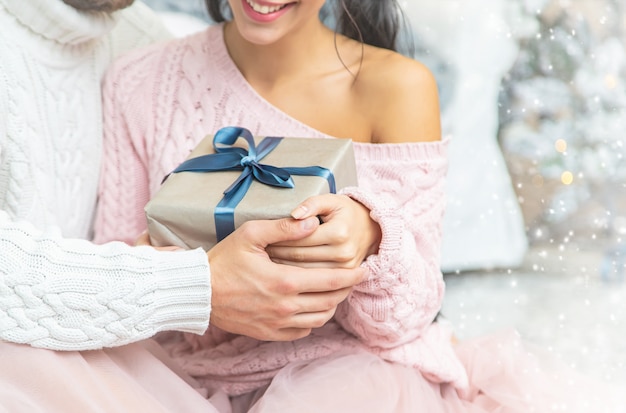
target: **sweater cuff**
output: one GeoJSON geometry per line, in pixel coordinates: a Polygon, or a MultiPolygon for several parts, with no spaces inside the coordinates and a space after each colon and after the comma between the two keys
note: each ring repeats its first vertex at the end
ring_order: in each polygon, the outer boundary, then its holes
{"type": "Polygon", "coordinates": [[[203,334],[208,327],[211,309],[211,291],[210,270],[207,255],[201,248],[189,251],[161,252],[155,262],[154,274],[157,285],[154,302],[155,310],[149,321],[159,331],[175,330],[199,334],[203,334]],[[181,262],[185,262],[189,265],[181,266],[181,262]],[[184,255],[182,261],[180,255],[184,255]]]}
{"type": "MultiPolygon", "coordinates": [[[[379,267],[390,264],[393,259],[402,247],[404,222],[397,209],[390,205],[380,196],[375,197],[370,193],[358,187],[348,187],[343,189],[340,193],[349,197],[362,204],[370,210],[370,217],[380,225],[382,237],[377,254],[369,256],[366,261],[371,267],[379,267]]],[[[370,274],[377,272],[371,271],[370,274]]],[[[374,269],[382,269],[380,268],[371,268],[374,269]]]]}

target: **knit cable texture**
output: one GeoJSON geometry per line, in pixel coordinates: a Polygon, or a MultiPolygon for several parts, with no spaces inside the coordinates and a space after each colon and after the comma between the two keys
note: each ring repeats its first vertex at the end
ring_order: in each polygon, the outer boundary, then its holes
{"type": "Polygon", "coordinates": [[[210,276],[206,254],[201,250],[176,253],[158,252],[148,248],[133,248],[121,243],[100,246],[76,239],[89,237],[96,194],[97,177],[100,170],[101,118],[100,80],[102,74],[113,58],[131,48],[170,37],[157,17],[140,1],[116,14],[114,20],[102,14],[80,13],[61,2],[40,0],[24,2],[0,0],[0,55],[0,238],[0,339],[57,350],[83,350],[122,345],[154,335],[158,331],[173,329],[201,333],[207,328],[210,311],[210,276]]]}
{"type": "Polygon", "coordinates": [[[153,336],[156,332],[175,328],[184,331],[201,333],[207,328],[210,300],[210,288],[204,252],[200,250],[185,252],[159,252],[147,247],[134,249],[122,243],[111,243],[105,246],[96,246],[86,241],[63,239],[57,231],[40,232],[26,222],[14,223],[4,213],[0,212],[0,312],[0,339],[56,350],[84,350],[121,345],[153,336]],[[188,262],[185,267],[180,265],[181,260],[188,262]]]}
{"type": "MultiPolygon", "coordinates": [[[[208,388],[221,388],[231,394],[241,394],[267,383],[280,368],[291,361],[305,360],[348,349],[364,348],[386,359],[414,366],[434,380],[463,383],[464,372],[454,354],[446,332],[433,326],[432,322],[442,303],[444,286],[439,266],[446,160],[446,141],[433,143],[380,145],[354,143],[360,187],[345,190],[346,194],[366,205],[383,230],[383,238],[379,252],[364,263],[370,273],[369,279],[356,287],[348,299],[339,307],[333,321],[309,336],[292,343],[263,342],[229,334],[211,326],[204,336],[169,335],[163,344],[185,369],[208,388]]],[[[100,195],[102,206],[95,219],[98,241],[113,239],[121,232],[123,237],[145,228],[145,220],[137,206],[158,190],[161,178],[179,164],[203,137],[229,125],[244,126],[257,136],[329,137],[286,115],[257,94],[238,71],[227,52],[222,39],[222,26],[218,25],[196,35],[130,54],[116,63],[107,75],[104,88],[105,119],[111,122],[105,126],[105,163],[100,195]],[[123,216],[103,206],[121,203],[136,207],[136,213],[123,216]],[[121,199],[134,192],[136,199],[121,199]]]]}

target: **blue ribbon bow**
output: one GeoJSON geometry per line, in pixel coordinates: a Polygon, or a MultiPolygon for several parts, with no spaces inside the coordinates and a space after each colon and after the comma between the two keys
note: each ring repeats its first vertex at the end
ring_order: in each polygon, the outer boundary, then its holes
{"type": "Polygon", "coordinates": [[[244,197],[254,179],[266,185],[285,188],[295,188],[291,175],[314,176],[325,178],[329,185],[330,193],[336,193],[335,181],[332,172],[326,168],[317,166],[303,167],[285,167],[281,168],[259,163],[264,157],[277,147],[283,138],[277,137],[266,137],[256,147],[253,136],[249,130],[241,127],[224,127],[216,133],[213,140],[214,154],[209,154],[186,160],[164,178],[163,183],[171,173],[188,172],[242,171],[239,177],[224,191],[224,196],[215,208],[216,237],[218,242],[234,231],[234,209],[244,197]],[[232,146],[240,137],[247,141],[248,149],[232,146]]]}

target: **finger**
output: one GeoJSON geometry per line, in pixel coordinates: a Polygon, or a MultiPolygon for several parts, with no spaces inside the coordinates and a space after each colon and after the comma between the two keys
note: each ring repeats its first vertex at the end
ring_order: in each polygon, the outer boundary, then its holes
{"type": "Polygon", "coordinates": [[[243,224],[239,229],[243,237],[260,247],[264,248],[268,245],[286,241],[296,241],[308,236],[319,227],[319,221],[314,217],[297,220],[288,218],[273,220],[267,220],[249,221],[243,224]]]}
{"type": "Polygon", "coordinates": [[[311,248],[320,246],[327,245],[331,239],[329,237],[326,230],[322,233],[317,233],[323,229],[320,227],[317,231],[310,235],[306,237],[296,240],[291,240],[278,242],[267,246],[268,251],[281,248],[296,248],[294,247],[303,248],[311,248]]]}
{"type": "Polygon", "coordinates": [[[312,328],[286,328],[275,331],[272,331],[259,336],[250,335],[254,338],[263,341],[292,341],[297,340],[303,338],[307,336],[311,333],[312,328]]]}
{"type": "Polygon", "coordinates": [[[352,267],[362,262],[363,257],[359,255],[358,245],[351,243],[336,244],[330,243],[323,243],[326,239],[318,241],[318,245],[309,245],[299,246],[308,239],[315,240],[315,233],[309,238],[293,243],[297,245],[274,244],[266,247],[266,252],[274,262],[286,264],[311,263],[322,262],[339,264],[345,268],[352,267]]]}
{"type": "MultiPolygon", "coordinates": [[[[295,315],[301,315],[313,313],[321,313],[334,312],[338,304],[345,300],[352,290],[352,286],[338,290],[325,292],[310,293],[300,294],[295,301],[299,307],[299,311],[295,315]]],[[[304,325],[294,325],[294,327],[304,328],[304,325]]]]}
{"type": "Polygon", "coordinates": [[[290,341],[304,337],[310,334],[311,330],[315,328],[319,328],[323,326],[335,315],[336,307],[325,311],[302,313],[295,315],[289,319],[288,326],[263,334],[263,341],[290,341]]]}
{"type": "Polygon", "coordinates": [[[306,313],[302,313],[295,316],[290,320],[293,326],[285,329],[281,329],[278,331],[282,331],[295,329],[302,330],[319,328],[323,326],[334,316],[335,312],[335,308],[322,312],[306,313]]]}
{"type": "Polygon", "coordinates": [[[337,247],[329,245],[305,246],[283,246],[271,245],[265,249],[274,262],[280,262],[285,261],[290,263],[293,262],[332,262],[341,261],[340,257],[336,253],[337,247]]]}
{"type": "Polygon", "coordinates": [[[365,269],[360,267],[352,269],[333,268],[329,269],[324,268],[316,269],[289,267],[293,277],[291,288],[295,291],[302,293],[325,292],[340,290],[352,287],[366,279],[367,273],[365,269]]]}
{"type": "Polygon", "coordinates": [[[322,195],[313,196],[308,198],[291,211],[291,216],[296,219],[303,219],[318,216],[323,216],[333,211],[336,207],[336,195],[332,194],[324,194],[322,195]]]}
{"type": "Polygon", "coordinates": [[[147,231],[143,231],[138,237],[135,242],[135,245],[138,246],[146,245],[149,246],[151,245],[149,235],[147,231]]]}
{"type": "MultiPolygon", "coordinates": [[[[327,245],[333,242],[335,233],[337,232],[332,221],[323,225],[319,225],[313,233],[303,238],[295,240],[288,240],[274,243],[268,246],[270,249],[276,246],[301,247],[310,247],[327,245]]],[[[306,218],[310,220],[314,218],[306,218]]]]}
{"type": "MultiPolygon", "coordinates": [[[[234,326],[228,326],[228,331],[235,334],[243,335],[262,341],[293,341],[307,336],[310,334],[313,327],[308,327],[299,328],[290,326],[282,328],[276,328],[259,325],[258,324],[251,328],[247,325],[240,325],[238,324],[234,326]]],[[[307,322],[297,322],[298,325],[307,325],[307,322]]],[[[210,325],[216,325],[214,320],[211,320],[210,325]]],[[[320,322],[312,322],[317,325],[320,322]]]]}
{"type": "Polygon", "coordinates": [[[272,261],[278,264],[293,266],[309,269],[337,269],[342,268],[346,269],[355,268],[355,266],[348,263],[325,261],[310,262],[304,261],[300,262],[296,262],[284,260],[272,259],[272,261]]]}

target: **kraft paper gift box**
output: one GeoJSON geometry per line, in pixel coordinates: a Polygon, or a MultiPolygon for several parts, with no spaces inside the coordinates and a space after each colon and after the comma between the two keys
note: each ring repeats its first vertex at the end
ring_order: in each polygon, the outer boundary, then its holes
{"type": "Polygon", "coordinates": [[[301,202],[310,196],[338,191],[343,188],[357,185],[356,171],[352,141],[347,139],[302,138],[272,138],[254,137],[244,128],[228,127],[219,130],[214,136],[208,136],[201,141],[182,164],[165,179],[161,187],[145,208],[151,242],[155,246],[175,245],[184,248],[201,248],[208,250],[237,227],[248,220],[281,218],[289,216],[291,211],[301,202]]]}

